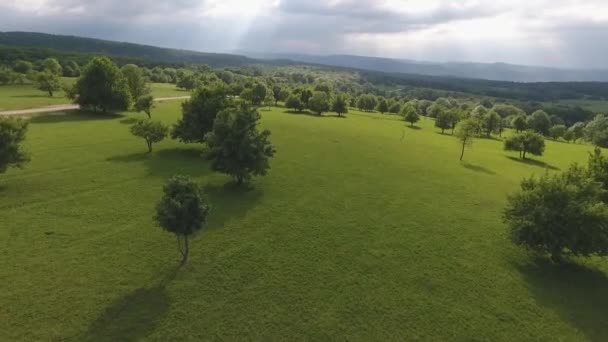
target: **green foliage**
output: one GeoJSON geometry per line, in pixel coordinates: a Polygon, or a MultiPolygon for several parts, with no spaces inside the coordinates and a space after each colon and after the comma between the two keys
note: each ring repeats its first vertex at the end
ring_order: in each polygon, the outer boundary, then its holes
{"type": "MultiPolygon", "coordinates": [[[[400,102],[398,101],[394,101],[394,102],[390,104],[388,112],[391,113],[396,114],[401,113],[402,107],[400,102]]],[[[418,107],[416,109],[418,112],[418,107]]]]}
{"type": "Polygon", "coordinates": [[[197,75],[190,73],[191,74],[186,74],[179,78],[179,79],[176,85],[179,88],[187,90],[192,90],[198,87],[200,83],[200,79],[199,79],[198,75],[197,75]]]}
{"type": "Polygon", "coordinates": [[[402,112],[401,114],[406,122],[410,122],[410,126],[413,127],[414,123],[418,122],[420,119],[417,110],[413,104],[407,103],[403,106],[402,112]]]}
{"type": "Polygon", "coordinates": [[[151,111],[154,107],[154,99],[152,95],[144,95],[146,96],[139,97],[136,101],[134,106],[136,111],[139,112],[144,112],[147,114],[148,118],[151,118],[151,111]]]}
{"type": "Polygon", "coordinates": [[[525,116],[525,112],[521,109],[513,105],[509,104],[495,104],[492,109],[493,111],[497,113],[503,118],[505,118],[511,116],[516,117],[521,115],[525,116]]]}
{"type": "Polygon", "coordinates": [[[22,167],[29,159],[28,155],[23,151],[22,144],[25,140],[29,121],[16,118],[0,116],[0,173],[5,173],[8,167],[22,167]]]}
{"type": "Polygon", "coordinates": [[[57,76],[61,76],[62,74],[62,68],[60,64],[57,59],[53,58],[48,58],[44,61],[43,66],[44,64],[44,70],[54,74],[57,76]]]}
{"type": "Polygon", "coordinates": [[[14,63],[13,70],[16,72],[23,74],[27,74],[32,71],[33,71],[33,64],[30,62],[22,60],[19,60],[14,63]]]}
{"type": "Polygon", "coordinates": [[[290,95],[287,99],[285,103],[285,105],[287,108],[295,110],[299,112],[303,110],[304,106],[304,105],[300,99],[300,97],[296,95],[290,95]]]}
{"type": "Polygon", "coordinates": [[[604,192],[598,183],[586,175],[587,171],[578,166],[574,166],[562,174],[550,175],[546,174],[538,179],[532,178],[523,180],[521,184],[521,191],[508,198],[508,204],[504,212],[504,221],[508,225],[512,241],[516,244],[523,246],[540,253],[550,253],[554,261],[559,262],[565,252],[577,256],[608,255],[608,207],[600,199],[604,192]]]}
{"type": "Polygon", "coordinates": [[[460,160],[462,160],[464,155],[465,147],[469,147],[472,146],[474,139],[477,135],[481,128],[479,123],[476,119],[468,118],[458,124],[456,128],[455,135],[458,139],[461,144],[462,149],[461,150],[460,160]]]}
{"type": "Polygon", "coordinates": [[[382,98],[379,98],[377,105],[375,109],[379,112],[383,114],[389,111],[389,106],[387,101],[385,98],[381,97],[382,98]]]}
{"type": "Polygon", "coordinates": [[[152,152],[152,144],[160,142],[165,139],[168,134],[169,130],[168,126],[167,126],[161,122],[155,121],[148,119],[138,119],[130,128],[131,133],[135,136],[143,138],[146,142],[148,148],[148,152],[152,152]]]}
{"type": "Polygon", "coordinates": [[[504,141],[504,149],[508,151],[518,151],[521,159],[526,159],[526,153],[530,153],[539,156],[543,154],[545,148],[545,144],[543,136],[537,133],[530,131],[524,131],[526,132],[518,133],[509,137],[504,141]]]}
{"type": "Polygon", "coordinates": [[[208,148],[206,158],[211,161],[211,169],[233,176],[239,184],[248,180],[253,176],[265,175],[270,167],[269,161],[276,151],[269,141],[270,131],[266,130],[260,132],[257,128],[261,115],[254,109],[242,103],[239,107],[226,109],[219,113],[213,124],[213,129],[207,136],[208,148]]]}
{"type": "MultiPolygon", "coordinates": [[[[436,103],[434,103],[427,108],[426,112],[428,117],[434,118],[438,118],[440,115],[444,114],[448,111],[448,109],[440,104],[436,103]]],[[[439,126],[435,126],[440,128],[442,128],[439,126]]],[[[444,116],[445,119],[445,114],[444,116]]]]}
{"type": "MultiPolygon", "coordinates": [[[[584,133],[587,139],[597,146],[602,147],[608,147],[608,116],[602,114],[598,114],[594,119],[585,126],[584,133]]],[[[577,126],[577,134],[580,129],[580,126],[577,126]]]]}
{"type": "Polygon", "coordinates": [[[36,88],[42,91],[46,92],[52,97],[54,93],[62,88],[59,76],[57,74],[46,71],[36,73],[35,78],[35,84],[36,88]]]}
{"type": "Polygon", "coordinates": [[[549,115],[545,112],[541,110],[538,110],[533,113],[527,118],[527,127],[543,135],[549,135],[549,130],[552,125],[549,115]]]}
{"type": "Polygon", "coordinates": [[[574,124],[569,128],[568,127],[568,132],[571,132],[573,139],[571,139],[575,142],[580,139],[582,139],[585,135],[585,123],[581,122],[578,122],[574,124]]]}
{"type": "Polygon", "coordinates": [[[521,132],[527,129],[527,119],[525,115],[526,114],[521,114],[514,117],[511,122],[511,126],[517,131],[515,132],[521,132]]]}
{"type": "Polygon", "coordinates": [[[260,83],[256,83],[251,90],[251,103],[254,105],[260,105],[266,98],[267,93],[268,91],[265,85],[260,83]]]}
{"type": "Polygon", "coordinates": [[[156,207],[156,211],[155,220],[162,229],[176,235],[180,252],[182,256],[181,265],[187,261],[189,253],[189,237],[202,229],[207,220],[210,209],[202,194],[201,190],[194,180],[187,176],[176,175],[170,178],[163,188],[163,196],[158,203],[156,207]]]}
{"type": "Polygon", "coordinates": [[[502,123],[500,115],[493,110],[489,110],[483,117],[481,122],[482,124],[482,128],[485,132],[487,137],[490,137],[491,133],[497,133],[500,129],[502,123]]]}
{"type": "Polygon", "coordinates": [[[433,105],[430,109],[429,113],[433,113],[432,115],[437,115],[435,118],[435,127],[440,128],[443,135],[445,129],[450,129],[454,123],[454,119],[451,111],[446,108],[439,105],[433,105]]]}
{"type": "Polygon", "coordinates": [[[63,75],[67,77],[79,77],[81,73],[81,69],[79,65],[74,61],[68,61],[63,68],[63,75]]]}
{"type": "Polygon", "coordinates": [[[322,91],[315,91],[312,96],[309,100],[308,104],[308,108],[319,115],[323,114],[322,113],[330,110],[330,101],[329,97],[327,93],[322,91]]]}
{"type": "Polygon", "coordinates": [[[214,121],[219,112],[232,105],[232,101],[228,96],[228,89],[223,85],[198,88],[193,94],[190,99],[183,102],[182,107],[182,117],[174,126],[171,133],[171,137],[187,143],[203,143],[205,140],[205,135],[212,130],[214,121]]]}
{"type": "Polygon", "coordinates": [[[340,118],[344,114],[348,113],[348,106],[345,98],[342,94],[338,94],[334,99],[332,103],[331,110],[332,111],[337,113],[340,118]]]}
{"type": "Polygon", "coordinates": [[[369,94],[365,94],[360,96],[359,97],[356,104],[357,108],[363,111],[373,111],[376,107],[378,103],[377,98],[373,95],[369,94]]]}
{"type": "Polygon", "coordinates": [[[555,125],[549,129],[549,136],[554,140],[556,140],[564,136],[567,130],[566,126],[564,125],[555,125]]]}
{"type": "Polygon", "coordinates": [[[134,101],[150,93],[150,88],[146,80],[142,69],[136,65],[132,64],[127,64],[122,67],[121,71],[127,82],[128,87],[133,100],[134,101]]]}
{"type": "Polygon", "coordinates": [[[89,108],[95,111],[100,110],[105,113],[107,111],[127,110],[130,106],[131,100],[131,96],[128,85],[126,80],[116,65],[108,57],[96,57],[86,66],[81,76],[75,84],[74,89],[75,102],[83,108],[89,108]]]}
{"type": "Polygon", "coordinates": [[[300,100],[305,108],[308,108],[308,104],[309,100],[313,95],[312,91],[309,89],[305,89],[300,92],[300,100]]]}

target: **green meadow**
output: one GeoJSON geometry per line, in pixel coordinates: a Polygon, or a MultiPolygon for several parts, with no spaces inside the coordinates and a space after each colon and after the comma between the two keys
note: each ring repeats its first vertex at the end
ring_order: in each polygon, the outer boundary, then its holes
{"type": "MultiPolygon", "coordinates": [[[[344,118],[287,113],[283,108],[261,109],[263,127],[272,131],[271,139],[277,151],[268,176],[255,178],[249,187],[235,187],[228,176],[213,172],[201,155],[204,146],[164,140],[148,155],[144,141],[130,135],[128,125],[143,114],[132,113],[103,117],[76,113],[32,118],[26,144],[32,160],[24,169],[12,169],[0,176],[0,239],[3,243],[0,271],[0,341],[334,340],[509,341],[608,341],[608,261],[598,258],[574,260],[560,267],[510,244],[501,217],[507,195],[517,189],[522,178],[565,169],[573,162],[585,162],[592,146],[547,141],[546,154],[524,163],[513,153],[503,151],[500,139],[477,139],[459,163],[460,147],[454,136],[440,134],[430,119],[423,119],[413,130],[398,117],[353,111],[344,118]],[[176,173],[197,178],[213,207],[207,226],[192,240],[190,261],[180,269],[175,237],[154,225],[153,214],[165,180],[176,173]]],[[[159,103],[151,116],[171,125],[180,116],[180,101],[159,103]]],[[[2,96],[0,107],[11,108],[11,102],[2,96]]],[[[169,87],[161,96],[176,96],[169,87]]]]}
{"type": "MultiPolygon", "coordinates": [[[[65,97],[65,93],[61,90],[56,92],[51,98],[47,93],[36,89],[30,84],[23,85],[8,85],[0,87],[0,111],[6,110],[25,109],[47,106],[52,105],[70,104],[71,100],[65,97]]],[[[172,97],[189,95],[191,93],[186,91],[177,89],[174,84],[160,83],[151,83],[151,89],[153,97],[172,97]]],[[[63,77],[61,83],[68,84],[73,84],[76,79],[63,77]]]]}

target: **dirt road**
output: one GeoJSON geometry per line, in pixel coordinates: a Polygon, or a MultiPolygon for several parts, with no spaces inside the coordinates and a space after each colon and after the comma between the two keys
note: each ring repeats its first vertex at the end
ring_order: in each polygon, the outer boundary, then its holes
{"type": "MultiPolygon", "coordinates": [[[[69,104],[62,104],[60,105],[53,105],[35,108],[23,109],[16,110],[0,111],[0,116],[4,116],[36,114],[40,114],[56,112],[75,110],[79,109],[79,105],[69,104]]],[[[166,101],[187,99],[191,96],[178,96],[176,97],[161,97],[153,99],[156,102],[161,102],[166,101]]]]}

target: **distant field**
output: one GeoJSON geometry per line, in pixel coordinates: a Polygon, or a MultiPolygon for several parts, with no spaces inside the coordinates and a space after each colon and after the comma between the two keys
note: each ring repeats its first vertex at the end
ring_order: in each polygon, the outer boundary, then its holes
{"type": "MultiPolygon", "coordinates": [[[[229,177],[210,171],[208,163],[201,158],[202,147],[168,140],[155,146],[155,151],[147,155],[145,143],[129,134],[127,124],[144,115],[132,113],[109,117],[69,115],[33,118],[26,143],[33,161],[22,170],[11,169],[0,177],[0,239],[4,245],[0,270],[0,341],[262,340],[481,341],[608,341],[608,261],[600,259],[577,260],[577,264],[559,268],[535,258],[508,242],[501,216],[507,194],[515,190],[523,177],[566,168],[572,161],[585,162],[590,146],[547,141],[546,156],[524,164],[502,149],[501,140],[480,139],[465,154],[465,162],[459,162],[459,146],[453,137],[439,134],[431,120],[422,120],[420,129],[411,129],[394,116],[355,112],[344,118],[289,114],[281,108],[263,111],[262,127],[270,129],[277,150],[269,175],[253,180],[252,188],[244,190],[228,186],[229,177]],[[164,180],[176,173],[193,175],[205,189],[213,207],[208,227],[192,241],[191,258],[186,266],[176,271],[179,258],[174,237],[155,226],[152,217],[164,180]]],[[[179,117],[179,101],[158,104],[152,117],[170,124],[179,117]]]]}
{"type": "MultiPolygon", "coordinates": [[[[53,97],[49,97],[47,93],[36,89],[31,85],[10,85],[8,86],[0,86],[0,110],[26,109],[51,105],[66,104],[71,102],[65,95],[63,91],[56,92],[53,97]]],[[[176,89],[175,84],[151,83],[152,95],[155,97],[168,97],[189,95],[189,92],[176,89]]],[[[62,78],[62,82],[69,84],[75,82],[75,78],[62,78]]]]}
{"type": "Polygon", "coordinates": [[[547,102],[546,105],[557,104],[562,104],[574,106],[579,106],[582,108],[590,110],[596,113],[608,114],[608,101],[590,100],[562,100],[558,101],[552,102],[547,102]]]}

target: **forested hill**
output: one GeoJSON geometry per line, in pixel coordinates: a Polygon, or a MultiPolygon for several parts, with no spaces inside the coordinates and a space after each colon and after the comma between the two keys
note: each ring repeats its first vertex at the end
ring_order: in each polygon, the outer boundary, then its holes
{"type": "Polygon", "coordinates": [[[166,63],[179,64],[205,64],[215,67],[239,66],[251,64],[261,64],[274,63],[278,61],[262,61],[240,55],[198,52],[194,51],[173,49],[131,43],[111,41],[81,37],[25,32],[0,32],[0,45],[27,48],[43,48],[63,51],[84,53],[105,54],[115,56],[141,59],[166,63]]]}

